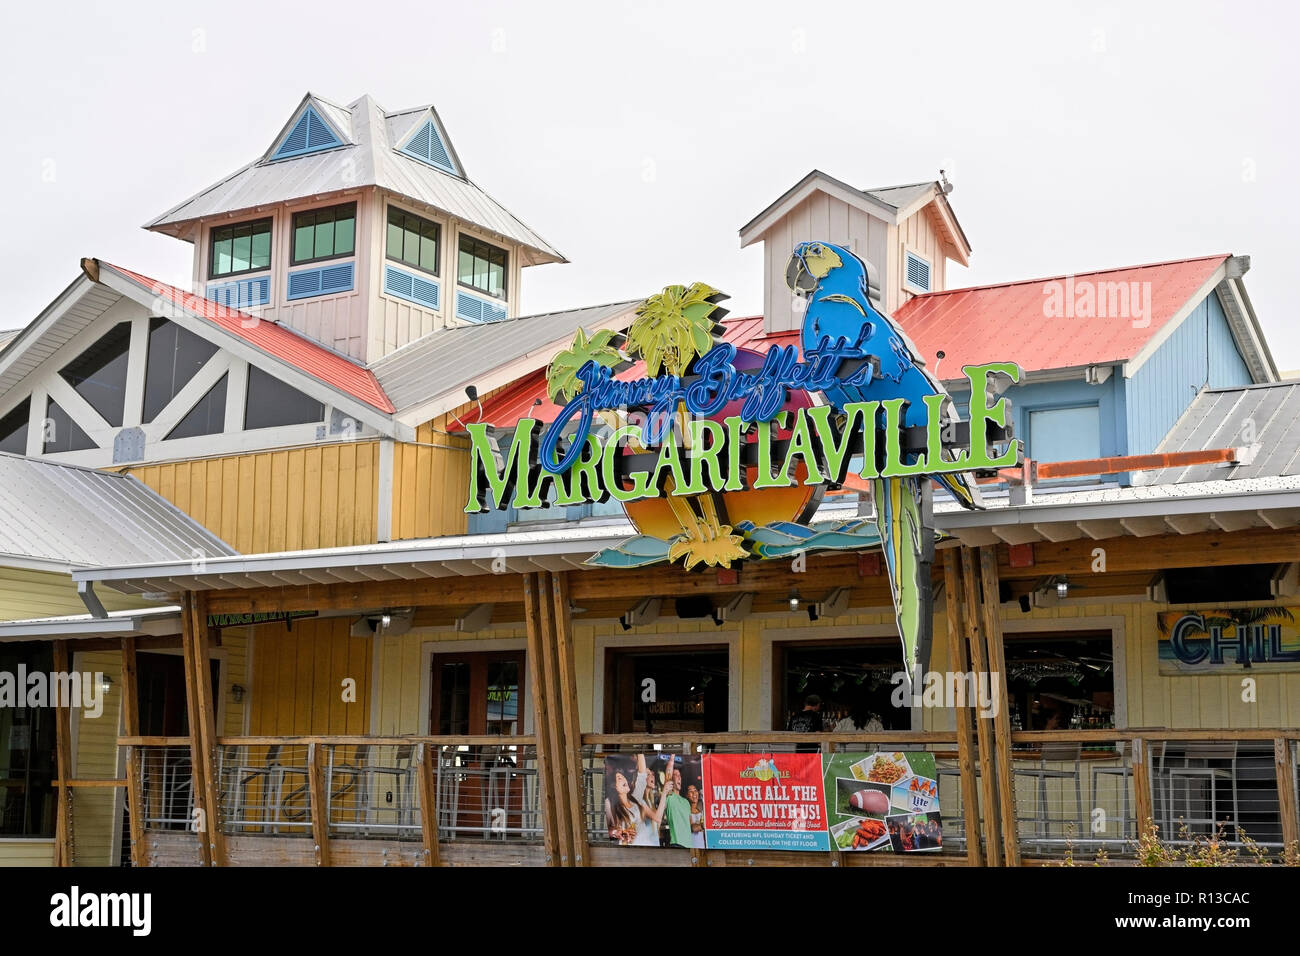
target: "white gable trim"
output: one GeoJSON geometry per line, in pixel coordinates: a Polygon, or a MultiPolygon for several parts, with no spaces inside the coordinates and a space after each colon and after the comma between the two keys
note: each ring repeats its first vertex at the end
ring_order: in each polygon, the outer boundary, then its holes
{"type": "Polygon", "coordinates": [[[900,222],[897,210],[887,204],[880,202],[818,170],[814,171],[807,176],[740,230],[741,245],[742,249],[760,239],[779,221],[815,192],[823,192],[894,226],[900,222]]]}
{"type": "Polygon", "coordinates": [[[1137,354],[1123,365],[1123,377],[1132,378],[1140,369],[1174,333],[1202,301],[1206,298],[1223,279],[1226,273],[1226,259],[1183,305],[1147,342],[1137,354]]]}
{"type": "Polygon", "coordinates": [[[1240,277],[1228,277],[1216,287],[1215,292],[1218,297],[1234,340],[1256,384],[1277,382],[1280,375],[1263,334],[1249,298],[1240,277]]]}

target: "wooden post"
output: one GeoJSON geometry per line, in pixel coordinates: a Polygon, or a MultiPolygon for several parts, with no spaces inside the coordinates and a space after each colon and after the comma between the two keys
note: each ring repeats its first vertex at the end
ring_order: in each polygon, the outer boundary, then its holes
{"type": "Polygon", "coordinates": [[[313,836],[315,845],[315,858],[317,866],[330,866],[329,813],[324,763],[326,747],[314,742],[309,744],[307,757],[309,784],[309,794],[313,836]]]}
{"type": "Polygon", "coordinates": [[[215,829],[217,808],[209,805],[206,773],[209,763],[203,742],[199,681],[199,672],[206,667],[206,660],[200,667],[197,647],[198,643],[197,609],[194,592],[187,592],[184,599],[183,634],[187,713],[189,728],[194,809],[199,811],[198,841],[202,866],[213,865],[213,844],[212,833],[215,829]]]}
{"type": "Polygon", "coordinates": [[[570,866],[575,856],[573,843],[572,820],[568,797],[567,768],[568,763],[561,722],[563,703],[559,690],[556,627],[550,572],[544,571],[538,573],[538,600],[540,611],[541,656],[540,661],[544,691],[548,699],[547,715],[549,751],[548,761],[551,777],[551,791],[554,797],[557,838],[561,866],[570,866]]]}
{"type": "Polygon", "coordinates": [[[988,652],[987,661],[990,675],[998,677],[996,687],[991,683],[995,713],[993,719],[996,768],[998,779],[1005,860],[1008,866],[1020,866],[1020,855],[1016,816],[1015,789],[1005,654],[1000,615],[999,583],[996,548],[981,549],[981,580],[983,587],[984,634],[988,652]]]}
{"type": "MultiPolygon", "coordinates": [[[[992,730],[989,720],[975,713],[974,718],[976,727],[981,793],[983,797],[983,814],[981,819],[985,844],[985,857],[989,866],[1003,865],[1001,846],[997,790],[994,779],[992,730]]],[[[971,548],[961,547],[961,563],[966,626],[968,630],[972,664],[977,681],[987,675],[988,671],[980,610],[979,583],[974,567],[976,558],[971,548]]]]}
{"type": "MultiPolygon", "coordinates": [[[[56,724],[56,768],[60,783],[57,792],[55,846],[55,866],[65,867],[73,865],[73,788],[68,784],[73,778],[73,764],[71,746],[70,702],[56,700],[55,718],[56,724]]],[[[53,648],[53,666],[56,674],[66,674],[69,670],[69,655],[67,641],[55,641],[53,648]]]]}
{"type": "Polygon", "coordinates": [[[433,762],[438,757],[437,748],[427,742],[417,745],[415,756],[417,763],[417,784],[420,803],[421,829],[427,866],[441,866],[439,845],[436,780],[433,762]]]}
{"type": "Polygon", "coordinates": [[[576,866],[589,866],[587,830],[583,785],[582,747],[573,632],[567,571],[552,574],[552,580],[558,685],[558,699],[560,706],[560,744],[565,760],[566,795],[571,817],[571,834],[573,845],[572,863],[576,866]]]}
{"type": "Polygon", "coordinates": [[[1137,835],[1140,840],[1150,824],[1154,822],[1154,815],[1148,742],[1145,738],[1136,738],[1132,740],[1131,763],[1137,830],[1137,835]]]}
{"type": "MultiPolygon", "coordinates": [[[[129,823],[130,852],[132,865],[138,867],[142,865],[144,812],[142,789],[141,761],[139,748],[129,744],[126,749],[127,803],[129,823]]],[[[122,700],[124,733],[128,737],[139,736],[138,674],[135,637],[127,637],[122,640],[122,700]]]]}
{"type": "Polygon", "coordinates": [[[529,681],[532,687],[534,734],[536,744],[538,785],[540,793],[547,866],[560,866],[560,856],[556,815],[556,803],[550,765],[552,746],[549,739],[548,696],[544,679],[542,622],[538,575],[530,573],[523,575],[524,600],[527,641],[526,661],[529,681]]]}
{"type": "MultiPolygon", "coordinates": [[[[980,842],[978,807],[978,791],[974,767],[971,721],[977,701],[953,707],[958,749],[959,785],[961,791],[968,862],[972,866],[983,866],[983,854],[980,842]]],[[[949,667],[954,673],[963,674],[970,670],[967,657],[962,602],[963,584],[955,550],[950,548],[943,551],[949,660],[949,667]]]]}
{"type": "Polygon", "coordinates": [[[1297,806],[1295,766],[1290,740],[1286,738],[1275,738],[1274,743],[1275,765],[1279,810],[1281,818],[1283,850],[1284,855],[1296,844],[1300,844],[1300,811],[1297,806]]]}

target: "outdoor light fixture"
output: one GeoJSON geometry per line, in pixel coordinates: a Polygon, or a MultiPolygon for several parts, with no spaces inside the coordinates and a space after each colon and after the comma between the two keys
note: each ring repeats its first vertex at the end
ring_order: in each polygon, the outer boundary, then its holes
{"type": "Polygon", "coordinates": [[[798,589],[792,589],[789,594],[788,603],[789,601],[789,607],[792,612],[796,612],[798,610],[800,603],[800,597],[798,589]]]}
{"type": "Polygon", "coordinates": [[[109,693],[112,683],[111,678],[106,675],[103,675],[101,685],[102,692],[106,694],[109,693]]]}
{"type": "Polygon", "coordinates": [[[1063,599],[1067,598],[1069,589],[1068,581],[1064,578],[1059,578],[1056,584],[1056,591],[1058,599],[1063,599]]]}
{"type": "Polygon", "coordinates": [[[379,623],[382,630],[387,630],[390,626],[392,622],[392,617],[390,613],[385,612],[380,615],[379,623]]]}
{"type": "Polygon", "coordinates": [[[242,703],[246,692],[244,687],[239,684],[233,684],[230,689],[232,698],[236,704],[242,703]]]}

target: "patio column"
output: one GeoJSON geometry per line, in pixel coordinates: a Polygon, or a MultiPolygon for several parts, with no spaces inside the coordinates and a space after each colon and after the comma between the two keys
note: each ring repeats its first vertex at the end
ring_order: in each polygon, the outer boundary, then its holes
{"type": "MultiPolygon", "coordinates": [[[[993,730],[990,719],[976,715],[975,719],[978,748],[978,758],[983,809],[982,820],[988,866],[999,866],[1004,864],[1001,844],[997,789],[994,778],[993,741],[993,730]]],[[[989,673],[981,610],[980,587],[977,568],[978,556],[971,548],[962,546],[961,551],[961,565],[965,611],[965,622],[969,639],[972,666],[978,682],[989,673]]]]}
{"type": "Polygon", "coordinates": [[[195,808],[202,810],[199,838],[201,859],[204,865],[223,865],[226,861],[223,834],[221,830],[215,766],[216,749],[213,695],[209,665],[210,633],[207,618],[207,601],[202,592],[186,592],[183,637],[195,808]]]}
{"type": "MultiPolygon", "coordinates": [[[[958,747],[959,783],[961,789],[968,862],[974,866],[983,866],[983,852],[980,842],[978,796],[973,749],[971,718],[978,703],[977,699],[953,708],[958,747]]],[[[963,607],[964,585],[955,549],[950,548],[943,551],[949,666],[953,672],[960,674],[968,672],[969,668],[963,607]]]]}

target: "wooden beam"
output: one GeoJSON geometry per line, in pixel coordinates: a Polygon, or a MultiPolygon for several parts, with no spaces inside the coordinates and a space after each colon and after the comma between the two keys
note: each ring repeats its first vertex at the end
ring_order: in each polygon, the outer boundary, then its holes
{"type": "Polygon", "coordinates": [[[544,839],[547,866],[560,866],[555,796],[552,792],[550,755],[553,751],[549,734],[548,703],[542,663],[544,658],[541,610],[537,574],[524,575],[524,595],[527,642],[526,663],[528,678],[532,686],[534,734],[536,741],[536,754],[538,785],[541,792],[544,839]]]}
{"type": "MultiPolygon", "coordinates": [[[[1039,576],[1067,575],[1085,578],[1094,573],[1095,549],[1104,550],[1105,573],[1150,571],[1159,569],[1291,562],[1300,551],[1300,527],[1283,530],[1264,528],[1229,532],[1217,531],[1186,535],[1158,535],[1141,538],[1123,537],[1035,543],[1034,573],[1039,576]]],[[[1005,545],[997,548],[999,573],[1006,577],[1015,577],[1018,571],[1010,565],[1010,547],[1005,545]]]]}
{"type": "MultiPolygon", "coordinates": [[[[974,767],[971,721],[977,700],[964,707],[954,707],[954,715],[958,745],[959,786],[961,791],[968,862],[974,866],[983,866],[983,857],[979,832],[978,793],[974,767]]],[[[969,671],[962,607],[963,584],[954,549],[946,549],[943,554],[947,624],[949,668],[956,673],[965,673],[969,671]]]]}
{"type": "MultiPolygon", "coordinates": [[[[73,866],[74,854],[72,814],[74,803],[72,787],[61,787],[57,795],[54,864],[59,867],[73,866]]],[[[58,779],[69,782],[73,777],[72,745],[69,702],[56,700],[55,716],[56,730],[56,766],[58,779]]],[[[68,641],[54,641],[53,652],[53,666],[56,674],[66,674],[70,671],[68,641]]]]}
{"type": "Polygon", "coordinates": [[[996,768],[1000,793],[999,802],[1003,833],[1004,857],[1008,866],[1020,866],[1020,857],[1015,805],[1015,782],[1012,764],[1012,747],[1004,645],[1001,624],[998,571],[995,553],[990,549],[982,552],[980,563],[983,594],[984,634],[988,652],[989,674],[998,676],[993,699],[994,714],[993,719],[996,768]]]}
{"type": "Polygon", "coordinates": [[[551,572],[543,571],[538,573],[538,600],[541,624],[541,668],[545,691],[548,701],[547,712],[549,751],[550,784],[555,806],[555,817],[557,828],[557,844],[560,854],[559,866],[568,866],[574,858],[572,819],[567,796],[567,754],[564,746],[561,719],[562,702],[559,690],[557,645],[553,602],[551,598],[551,572]]]}
{"type": "MultiPolygon", "coordinates": [[[[977,735],[980,788],[983,798],[983,810],[981,821],[985,843],[985,856],[989,866],[1003,865],[1001,846],[997,792],[994,776],[993,745],[993,730],[988,719],[975,714],[974,717],[977,735]]],[[[969,638],[972,667],[978,682],[988,671],[980,609],[979,582],[975,568],[976,557],[971,548],[961,547],[961,559],[965,620],[969,638]]]]}
{"type": "Polygon", "coordinates": [[[571,833],[573,845],[572,863],[576,866],[589,866],[587,825],[582,783],[583,768],[580,717],[568,572],[557,572],[552,575],[552,590],[556,645],[558,688],[558,700],[560,704],[560,729],[565,760],[566,798],[571,817],[571,833]]]}
{"type": "Polygon", "coordinates": [[[434,771],[434,761],[438,759],[438,747],[427,743],[420,743],[415,750],[415,759],[417,763],[417,786],[420,804],[421,828],[426,864],[433,867],[441,866],[439,839],[436,778],[434,771]]]}
{"type": "Polygon", "coordinates": [[[519,602],[523,576],[515,574],[486,574],[481,576],[428,578],[415,580],[373,581],[346,583],[206,591],[208,612],[212,614],[305,610],[367,610],[385,607],[451,606],[456,605],[471,606],[484,603],[519,602]]]}
{"type": "Polygon", "coordinates": [[[1137,838],[1141,839],[1150,825],[1154,822],[1154,815],[1151,770],[1149,750],[1149,741],[1141,737],[1137,737],[1132,740],[1130,762],[1134,791],[1137,838]]]}
{"type": "Polygon", "coordinates": [[[331,866],[329,828],[329,813],[325,775],[326,746],[314,743],[308,746],[307,758],[309,785],[309,794],[315,861],[317,866],[331,866]]]}
{"type": "Polygon", "coordinates": [[[1282,838],[1284,854],[1293,847],[1300,849],[1300,810],[1297,805],[1295,765],[1290,738],[1279,737],[1274,740],[1274,749],[1276,780],[1282,829],[1282,838]]]}
{"type": "Polygon", "coordinates": [[[199,811],[197,838],[201,865],[208,866],[213,864],[211,832],[214,828],[217,807],[209,807],[207,796],[208,790],[204,775],[209,763],[205,758],[202,738],[198,683],[200,667],[197,661],[197,618],[195,594],[187,591],[184,597],[183,639],[187,710],[192,776],[192,791],[195,809],[199,811]]]}
{"type": "MultiPolygon", "coordinates": [[[[125,756],[127,787],[128,829],[132,865],[138,867],[142,865],[144,807],[143,802],[140,753],[137,746],[127,745],[125,756]]],[[[139,734],[139,710],[138,675],[136,637],[126,637],[121,640],[122,666],[122,702],[123,714],[122,723],[124,735],[132,738],[139,734]]]]}

